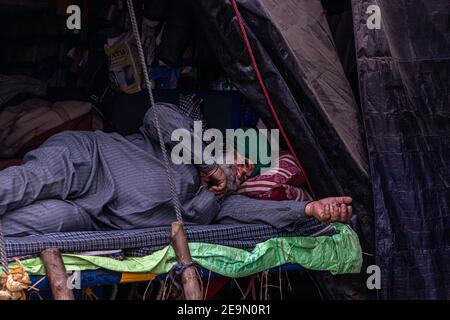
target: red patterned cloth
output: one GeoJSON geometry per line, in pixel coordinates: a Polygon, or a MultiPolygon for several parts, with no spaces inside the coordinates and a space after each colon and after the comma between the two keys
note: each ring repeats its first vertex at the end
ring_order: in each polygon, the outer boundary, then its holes
{"type": "Polygon", "coordinates": [[[274,166],[260,175],[249,179],[243,183],[238,191],[241,194],[254,198],[265,200],[292,200],[301,201],[312,200],[311,195],[302,186],[306,181],[304,173],[296,163],[294,157],[287,152],[280,153],[279,162],[274,166]]]}

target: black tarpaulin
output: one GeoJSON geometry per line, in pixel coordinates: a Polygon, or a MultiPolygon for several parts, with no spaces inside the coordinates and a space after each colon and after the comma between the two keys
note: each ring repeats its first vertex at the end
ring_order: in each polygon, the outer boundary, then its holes
{"type": "Polygon", "coordinates": [[[450,94],[450,2],[446,0],[409,1],[403,0],[389,1],[352,0],[362,106],[368,144],[375,208],[376,260],[381,269],[382,276],[381,297],[388,299],[448,299],[450,295],[450,94]],[[366,23],[368,16],[366,9],[373,4],[379,5],[381,12],[381,29],[368,30],[366,23]]]}
{"type": "MultiPolygon", "coordinates": [[[[269,0],[253,1],[239,0],[238,5],[261,73],[282,124],[301,162],[308,174],[312,185],[319,197],[347,194],[353,196],[356,215],[355,225],[362,235],[361,239],[365,244],[371,243],[373,226],[371,212],[371,194],[362,126],[357,116],[358,110],[349,84],[336,51],[323,9],[319,1],[306,0],[298,1],[277,1],[269,0]]],[[[257,80],[230,0],[209,1],[205,0],[197,0],[195,13],[210,44],[222,66],[234,83],[250,102],[268,126],[275,128],[275,122],[257,80]]]]}

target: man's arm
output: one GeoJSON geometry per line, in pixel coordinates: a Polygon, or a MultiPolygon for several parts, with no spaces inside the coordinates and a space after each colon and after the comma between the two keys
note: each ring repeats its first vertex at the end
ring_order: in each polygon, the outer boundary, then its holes
{"type": "Polygon", "coordinates": [[[315,218],[320,221],[327,223],[338,221],[344,222],[350,220],[352,215],[351,197],[330,197],[315,201],[303,201],[301,202],[290,200],[277,201],[253,199],[242,195],[234,194],[225,199],[222,204],[221,209],[217,218],[217,222],[222,224],[231,223],[229,224],[238,223],[250,224],[259,223],[271,225],[278,229],[293,230],[297,224],[303,222],[308,219],[315,218]]]}
{"type": "Polygon", "coordinates": [[[303,222],[311,218],[305,214],[305,206],[309,203],[289,200],[280,201],[262,200],[254,199],[242,195],[234,194],[227,197],[223,202],[215,223],[224,224],[268,224],[278,229],[282,229],[290,231],[295,229],[296,224],[303,222]]]}

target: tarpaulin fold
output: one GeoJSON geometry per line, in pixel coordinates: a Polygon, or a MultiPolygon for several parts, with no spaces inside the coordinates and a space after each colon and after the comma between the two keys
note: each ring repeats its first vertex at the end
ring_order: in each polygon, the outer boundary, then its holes
{"type": "Polygon", "coordinates": [[[380,297],[387,299],[448,299],[450,295],[450,82],[450,33],[449,22],[450,2],[445,0],[409,1],[403,0],[389,1],[352,0],[353,16],[362,106],[368,144],[374,200],[376,243],[376,262],[382,271],[380,297]],[[369,16],[366,9],[372,4],[380,7],[381,29],[369,29],[366,22],[369,16]]]}
{"type": "MultiPolygon", "coordinates": [[[[340,61],[320,2],[311,0],[291,1],[281,1],[263,0],[258,1],[240,0],[237,1],[254,54],[263,79],[282,125],[296,153],[309,176],[312,185],[319,197],[347,194],[353,197],[358,229],[362,230],[362,241],[367,244],[371,244],[373,239],[372,202],[367,166],[367,160],[362,127],[357,115],[359,111],[340,61]]],[[[253,69],[231,2],[227,0],[210,1],[206,0],[196,0],[194,11],[209,43],[221,65],[233,82],[249,101],[268,127],[276,128],[275,121],[268,106],[253,69]]]]}

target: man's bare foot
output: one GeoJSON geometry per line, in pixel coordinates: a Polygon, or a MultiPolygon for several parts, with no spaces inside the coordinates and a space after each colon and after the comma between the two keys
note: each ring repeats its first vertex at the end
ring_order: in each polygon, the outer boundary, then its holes
{"type": "Polygon", "coordinates": [[[320,221],[328,223],[338,221],[344,222],[350,220],[352,215],[352,208],[350,205],[353,198],[345,196],[346,197],[330,197],[322,199],[308,203],[305,209],[305,213],[307,216],[314,217],[320,221]]]}

